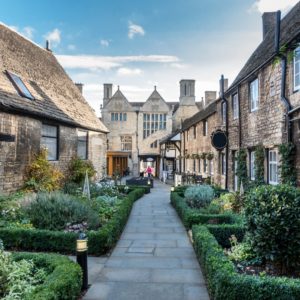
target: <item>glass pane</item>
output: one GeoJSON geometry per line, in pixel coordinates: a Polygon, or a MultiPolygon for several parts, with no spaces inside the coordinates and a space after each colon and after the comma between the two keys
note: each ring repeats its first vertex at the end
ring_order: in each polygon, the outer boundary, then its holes
{"type": "Polygon", "coordinates": [[[42,137],[41,142],[41,148],[46,148],[48,152],[48,156],[47,157],[48,160],[57,160],[57,140],[56,138],[42,137]]]}
{"type": "Polygon", "coordinates": [[[126,121],[127,121],[127,113],[124,113],[123,116],[123,120],[126,121]]]}
{"type": "Polygon", "coordinates": [[[78,141],[77,156],[82,159],[86,159],[87,157],[87,150],[86,146],[87,146],[86,142],[80,141],[78,141]]]}
{"type": "Polygon", "coordinates": [[[14,74],[9,72],[9,74],[11,78],[14,82],[15,84],[23,95],[24,96],[28,98],[33,100],[34,99],[30,92],[25,85],[21,79],[21,78],[14,74]]]}
{"type": "Polygon", "coordinates": [[[55,137],[57,137],[57,128],[56,126],[52,126],[43,124],[42,127],[42,136],[55,137]]]}
{"type": "Polygon", "coordinates": [[[87,141],[87,132],[85,131],[80,131],[79,129],[78,134],[78,140],[85,142],[87,141]]]}

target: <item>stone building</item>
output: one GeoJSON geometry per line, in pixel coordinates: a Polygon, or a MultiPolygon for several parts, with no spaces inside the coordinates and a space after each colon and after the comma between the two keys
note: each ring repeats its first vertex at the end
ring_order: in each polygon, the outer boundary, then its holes
{"type": "MultiPolygon", "coordinates": [[[[149,164],[153,169],[153,175],[158,176],[164,162],[162,162],[159,147],[159,142],[173,132],[179,129],[184,119],[189,117],[199,110],[198,103],[195,102],[195,80],[180,80],[180,97],[179,102],[166,102],[159,93],[155,86],[154,90],[145,102],[129,102],[119,88],[112,96],[112,84],[104,84],[104,95],[102,111],[102,120],[109,130],[108,139],[108,150],[107,155],[108,175],[112,175],[117,172],[122,174],[128,168],[132,175],[136,176],[143,173],[149,164]]],[[[170,157],[166,163],[166,168],[172,170],[176,169],[175,162],[175,157],[170,157]]]]}
{"type": "Polygon", "coordinates": [[[1,55],[0,64],[0,193],[5,193],[13,191],[21,187],[24,183],[24,170],[34,155],[43,147],[48,148],[48,160],[64,172],[67,168],[72,156],[77,155],[83,159],[90,159],[95,167],[99,176],[104,175],[106,166],[106,134],[108,130],[97,117],[80,92],[80,85],[76,86],[71,80],[57,61],[55,57],[49,49],[43,49],[0,23],[0,51],[1,55]]]}

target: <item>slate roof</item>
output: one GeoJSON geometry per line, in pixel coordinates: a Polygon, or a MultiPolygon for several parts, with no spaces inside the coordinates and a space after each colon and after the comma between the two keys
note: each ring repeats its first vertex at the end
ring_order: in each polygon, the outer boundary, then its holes
{"type": "MultiPolygon", "coordinates": [[[[263,66],[267,61],[272,59],[276,55],[275,50],[275,30],[273,27],[266,35],[264,40],[260,44],[250,57],[233,82],[227,91],[229,91],[233,88],[240,82],[257,69],[263,66]]],[[[300,0],[291,10],[281,21],[280,43],[280,47],[293,41],[296,37],[300,35],[300,0]]]]}
{"type": "Polygon", "coordinates": [[[159,144],[163,144],[170,140],[174,137],[179,133],[181,132],[180,130],[176,130],[176,131],[170,134],[169,134],[163,138],[159,141],[159,144]]]}
{"type": "Polygon", "coordinates": [[[189,118],[183,121],[182,127],[182,131],[186,130],[187,129],[201,121],[206,119],[208,117],[213,114],[217,111],[217,105],[218,99],[208,105],[207,107],[196,113],[196,114],[189,118]]]}
{"type": "Polygon", "coordinates": [[[95,113],[81,94],[79,90],[69,77],[51,52],[40,47],[4,25],[0,23],[0,107],[4,110],[33,116],[38,118],[55,120],[69,125],[101,132],[109,132],[105,126],[97,117],[95,113]],[[20,77],[34,98],[34,101],[20,96],[7,76],[6,71],[10,71],[20,77]]]}

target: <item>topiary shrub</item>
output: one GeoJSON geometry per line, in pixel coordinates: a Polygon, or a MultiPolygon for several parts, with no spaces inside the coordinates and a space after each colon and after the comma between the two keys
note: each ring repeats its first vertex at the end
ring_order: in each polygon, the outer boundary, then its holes
{"type": "Polygon", "coordinates": [[[299,267],[300,247],[300,190],[287,185],[278,185],[276,186],[262,186],[252,190],[247,195],[245,203],[245,211],[246,225],[251,245],[257,256],[263,258],[265,261],[272,262],[273,266],[276,267],[281,274],[292,272],[294,268],[299,267]]]}
{"type": "Polygon", "coordinates": [[[89,228],[94,229],[99,226],[99,219],[97,213],[94,211],[86,204],[80,202],[73,197],[69,195],[58,192],[54,192],[50,193],[39,193],[35,201],[33,201],[26,207],[24,209],[27,216],[35,227],[41,229],[56,230],[60,230],[64,229],[67,223],[76,224],[87,222],[89,228]]]}
{"type": "Polygon", "coordinates": [[[82,183],[84,180],[87,172],[89,178],[93,177],[96,173],[96,171],[91,161],[87,160],[83,160],[78,157],[73,157],[70,162],[69,169],[69,180],[76,183],[82,183]]]}
{"type": "Polygon", "coordinates": [[[33,161],[27,166],[26,171],[25,189],[37,192],[42,191],[51,191],[58,190],[61,186],[64,175],[57,169],[51,165],[47,158],[47,149],[42,149],[35,157],[33,161]]]}
{"type": "Polygon", "coordinates": [[[202,185],[198,186],[192,186],[188,188],[187,189],[184,194],[185,199],[188,205],[193,208],[201,208],[206,207],[210,204],[214,197],[214,190],[208,185],[202,185]]]}

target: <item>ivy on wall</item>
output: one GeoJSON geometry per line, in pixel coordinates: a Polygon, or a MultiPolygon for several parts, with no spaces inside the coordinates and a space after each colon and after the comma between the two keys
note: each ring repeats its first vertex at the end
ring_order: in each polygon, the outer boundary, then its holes
{"type": "Polygon", "coordinates": [[[295,163],[294,164],[295,158],[295,145],[292,143],[287,143],[279,145],[279,152],[280,156],[281,156],[279,169],[281,178],[281,183],[296,186],[297,182],[296,178],[296,174],[295,163]]]}
{"type": "Polygon", "coordinates": [[[246,188],[248,184],[249,180],[248,176],[247,163],[247,153],[245,149],[240,149],[242,150],[238,151],[236,159],[237,161],[237,165],[236,174],[238,177],[238,189],[239,189],[241,185],[241,181],[243,183],[243,187],[246,188]]]}
{"type": "Polygon", "coordinates": [[[261,145],[260,145],[255,148],[255,160],[254,164],[255,168],[255,178],[256,184],[260,185],[265,183],[264,178],[264,166],[265,154],[264,147],[261,145]]]}

